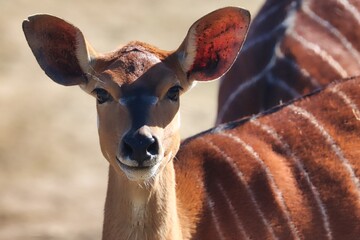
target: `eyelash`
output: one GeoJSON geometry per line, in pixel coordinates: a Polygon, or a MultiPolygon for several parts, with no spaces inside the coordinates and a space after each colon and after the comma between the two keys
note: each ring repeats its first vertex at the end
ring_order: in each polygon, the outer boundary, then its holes
{"type": "Polygon", "coordinates": [[[170,88],[167,93],[167,98],[170,100],[175,102],[179,100],[180,91],[181,91],[184,89],[180,86],[174,86],[170,88]]]}
{"type": "Polygon", "coordinates": [[[97,89],[94,89],[92,93],[96,96],[97,100],[98,105],[99,104],[102,104],[106,102],[111,101],[112,99],[111,95],[104,89],[100,88],[95,88],[97,89]]]}

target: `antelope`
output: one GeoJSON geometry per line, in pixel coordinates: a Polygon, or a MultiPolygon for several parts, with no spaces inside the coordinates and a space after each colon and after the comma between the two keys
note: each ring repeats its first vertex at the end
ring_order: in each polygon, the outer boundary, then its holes
{"type": "Polygon", "coordinates": [[[144,43],[132,42],[112,53],[98,54],[86,41],[79,29],[59,18],[47,15],[32,16],[23,22],[23,29],[28,43],[40,66],[51,79],[62,85],[76,85],[97,98],[98,126],[101,150],[109,165],[108,189],[105,204],[103,239],[357,239],[360,233],[360,189],[359,185],[360,129],[359,95],[360,79],[356,78],[340,81],[331,85],[324,90],[290,104],[281,106],[266,113],[219,126],[199,134],[180,143],[179,130],[179,97],[197,81],[207,81],[220,77],[231,67],[244,40],[251,16],[246,10],[228,7],[213,12],[201,18],[191,26],[185,39],[178,49],[172,52],[163,51],[144,43]]]}
{"type": "Polygon", "coordinates": [[[217,123],[227,122],[268,109],[280,103],[309,93],[320,88],[337,79],[360,75],[360,32],[356,30],[360,28],[360,2],[356,0],[328,0],[324,1],[310,0],[267,0],[259,13],[254,19],[250,27],[248,36],[240,53],[233,67],[222,78],[219,93],[217,123]]]}

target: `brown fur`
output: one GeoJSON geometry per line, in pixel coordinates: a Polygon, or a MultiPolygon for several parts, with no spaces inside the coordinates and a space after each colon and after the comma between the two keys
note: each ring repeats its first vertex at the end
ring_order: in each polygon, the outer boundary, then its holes
{"type": "MultiPolygon", "coordinates": [[[[99,133],[101,149],[109,164],[109,181],[105,207],[103,240],[132,239],[280,239],[356,239],[360,233],[360,191],[354,180],[359,178],[360,122],[358,118],[360,79],[354,79],[333,84],[325,90],[287,106],[279,107],[270,114],[223,125],[185,141],[180,148],[179,129],[179,102],[167,97],[171,88],[178,85],[187,90],[195,79],[188,78],[194,74],[207,81],[208,72],[199,72],[198,68],[192,68],[194,62],[199,63],[196,50],[205,47],[195,38],[203,34],[196,31],[199,21],[192,26],[184,42],[176,52],[168,53],[138,42],[133,42],[110,54],[100,55],[86,50],[90,49],[78,29],[60,19],[48,16],[54,25],[67,26],[70,30],[70,44],[77,44],[66,48],[56,56],[74,59],[75,67],[62,69],[57,75],[53,76],[47,72],[57,61],[42,56],[39,49],[46,48],[47,53],[58,49],[49,38],[33,32],[33,26],[38,26],[37,19],[41,22],[41,31],[46,33],[47,25],[43,17],[34,17],[24,23],[24,30],[30,46],[45,72],[62,85],[75,68],[74,78],[69,78],[65,85],[79,83],[82,89],[98,98],[99,133]],[[157,168],[153,166],[145,168],[131,159],[124,158],[123,135],[135,130],[144,135],[152,135],[159,143],[159,150],[155,159],[157,168]],[[308,120],[298,107],[305,109],[315,116],[321,127],[308,120]],[[277,135],[269,134],[263,126],[272,127],[277,135]],[[316,187],[319,195],[313,194],[316,187]],[[318,196],[323,204],[318,204],[318,196]],[[314,186],[309,185],[308,177],[314,186]],[[82,61],[90,58],[91,62],[82,61]]],[[[239,49],[244,36],[229,37],[227,30],[234,34],[234,28],[227,16],[237,13],[248,20],[246,11],[234,8],[226,8],[217,11],[215,36],[209,45],[221,42],[222,33],[235,50],[239,49]],[[217,28],[225,22],[233,27],[217,28]]],[[[222,50],[228,52],[227,48],[215,48],[219,56],[214,66],[212,57],[204,66],[215,76],[222,75],[231,64],[235,54],[221,54],[222,50]]],[[[207,26],[213,23],[206,16],[200,25],[207,26]]],[[[249,25],[246,21],[236,26],[245,27],[249,25]]]]}
{"type": "Polygon", "coordinates": [[[314,185],[318,189],[320,197],[326,209],[333,239],[358,239],[360,232],[360,191],[354,184],[346,170],[334,152],[331,145],[327,143],[319,131],[306,120],[289,108],[293,105],[305,109],[313,114],[329,134],[348,160],[355,173],[356,178],[360,178],[360,138],[360,123],[353,111],[342,99],[330,90],[337,88],[345,93],[359,109],[360,105],[359,91],[360,87],[360,78],[333,84],[324,91],[303,99],[269,114],[265,114],[255,118],[259,123],[271,126],[288,146],[290,153],[284,149],[284,144],[280,144],[258,126],[252,123],[253,118],[223,125],[192,138],[184,142],[177,156],[175,163],[177,182],[177,195],[180,202],[195,203],[187,200],[186,196],[202,194],[203,210],[198,213],[200,218],[194,239],[219,239],[219,233],[216,229],[211,210],[216,215],[225,239],[242,239],[242,233],[236,225],[234,213],[239,218],[249,239],[271,239],[255,207],[237,174],[241,171],[246,182],[253,192],[261,210],[274,231],[274,235],[281,239],[295,239],[284,216],[284,212],[269,184],[266,173],[256,160],[238,143],[225,135],[231,134],[241,139],[254,149],[267,167],[283,196],[285,204],[300,239],[327,239],[322,217],[314,197],[305,180],[304,172],[300,171],[289,154],[294,154],[300,160],[314,185]],[[218,189],[220,184],[237,211],[232,214],[223,195],[218,189]],[[209,196],[213,202],[213,211],[206,204],[206,200],[209,196]],[[182,186],[188,178],[193,178],[193,185],[182,186]],[[233,160],[233,165],[226,161],[225,156],[233,160]],[[218,149],[210,147],[209,142],[215,145],[218,149]],[[192,169],[186,172],[185,176],[182,169],[192,169]]]}

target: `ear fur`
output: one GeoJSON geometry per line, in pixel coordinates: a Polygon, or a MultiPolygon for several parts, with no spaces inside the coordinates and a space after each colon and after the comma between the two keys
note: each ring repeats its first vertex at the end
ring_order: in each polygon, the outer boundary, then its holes
{"type": "Polygon", "coordinates": [[[82,84],[87,82],[85,74],[89,68],[92,55],[95,55],[95,52],[86,41],[83,35],[79,29],[71,24],[59,18],[49,15],[42,14],[38,15],[30,16],[27,20],[23,21],[22,27],[27,41],[32,51],[40,66],[51,79],[60,84],[65,86],[82,84]]]}
{"type": "Polygon", "coordinates": [[[232,65],[238,54],[245,39],[250,22],[250,13],[246,10],[234,7],[229,7],[217,10],[201,18],[191,26],[185,39],[182,44],[176,52],[182,69],[186,73],[189,80],[207,81],[221,77],[232,65]]]}

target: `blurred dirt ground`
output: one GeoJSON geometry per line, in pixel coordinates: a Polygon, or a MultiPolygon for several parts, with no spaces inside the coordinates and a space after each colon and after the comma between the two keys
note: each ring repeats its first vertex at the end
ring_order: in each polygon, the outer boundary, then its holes
{"type": "MultiPolygon", "coordinates": [[[[49,13],[63,18],[73,23],[81,29],[87,38],[98,51],[109,51],[122,44],[132,40],[141,40],[169,50],[177,48],[192,23],[205,14],[223,6],[242,6],[256,12],[262,0],[200,0],[196,1],[186,0],[179,1],[171,0],[164,1],[156,0],[109,0],[105,1],[73,0],[0,0],[0,96],[0,240],[65,239],[100,239],[107,177],[107,163],[100,154],[96,129],[95,101],[75,87],[64,88],[51,82],[39,68],[24,38],[21,27],[22,20],[36,13],[49,13]]],[[[214,124],[217,94],[217,83],[200,84],[182,99],[182,136],[185,137],[210,127],[214,124]]]]}

